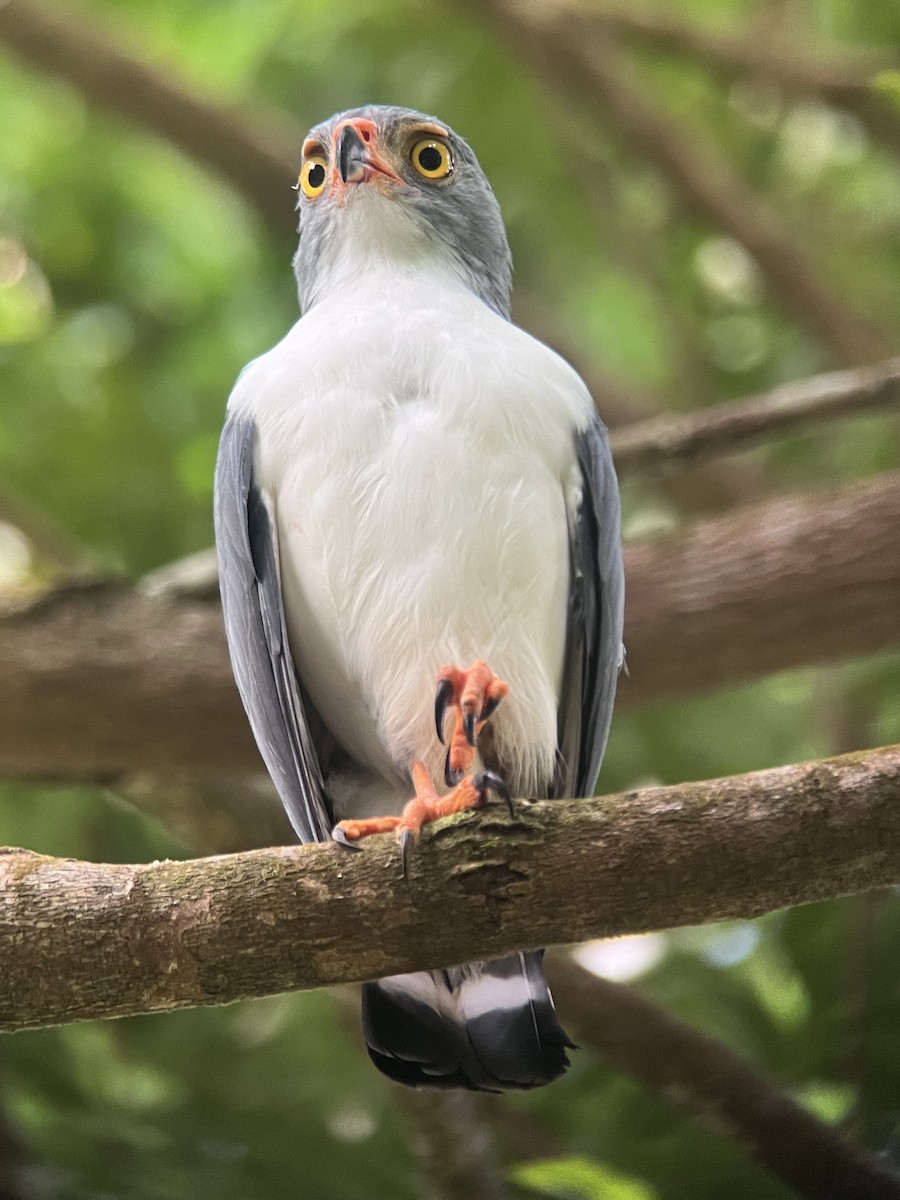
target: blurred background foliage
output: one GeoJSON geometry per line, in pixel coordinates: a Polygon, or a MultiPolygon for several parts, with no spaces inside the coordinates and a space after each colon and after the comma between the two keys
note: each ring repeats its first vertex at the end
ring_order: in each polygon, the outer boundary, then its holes
{"type": "MultiPolygon", "coordinates": [[[[290,223],[294,195],[286,190],[283,238],[226,184],[146,132],[96,110],[81,94],[0,52],[0,541],[0,580],[9,588],[47,574],[53,563],[34,555],[10,514],[25,511],[61,544],[85,548],[95,565],[133,576],[211,543],[211,471],[226,398],[240,367],[281,337],[296,316],[290,223]]],[[[497,192],[510,230],[522,319],[564,347],[636,417],[665,408],[689,408],[752,392],[834,365],[835,352],[774,294],[766,273],[736,239],[687,203],[663,164],[595,112],[573,110],[494,32],[450,6],[418,0],[97,0],[64,9],[238,113],[281,108],[305,128],[334,111],[368,102],[400,103],[438,114],[471,140],[497,192]]],[[[213,1010],[41,1031],[0,1042],[0,1101],[29,1152],[28,1195],[68,1200],[421,1196],[404,1110],[364,1059],[354,1024],[331,995],[314,993],[213,1010]]],[[[745,1053],[818,1113],[875,1149],[889,1144],[900,1105],[900,1042],[897,1037],[900,905],[893,895],[822,904],[751,923],[649,936],[583,952],[591,968],[640,985],[673,1010],[745,1053]]],[[[750,70],[728,78],[674,47],[622,44],[644,99],[678,122],[772,204],[832,295],[872,321],[889,352],[900,329],[900,168],[896,153],[855,113],[815,95],[796,96],[750,70]]],[[[582,1052],[565,1081],[534,1095],[506,1098],[486,1112],[514,1187],[530,1194],[610,1200],[693,1200],[789,1196],[737,1146],[582,1052]]],[[[723,694],[618,715],[601,783],[605,789],[724,774],[900,739],[900,670],[896,654],[862,662],[793,672],[723,694]]],[[[188,854],[168,830],[106,789],[0,787],[0,842],[110,862],[188,854]]],[[[900,5],[796,0],[686,0],[677,15],[695,26],[809,59],[817,48],[894,52],[900,40],[900,5]]],[[[900,463],[894,421],[875,416],[776,442],[731,460],[733,501],[872,474],[900,463]]],[[[645,537],[686,519],[664,487],[635,478],[625,486],[626,533],[645,537]]],[[[886,97],[898,92],[889,74],[877,84],[886,97]]]]}

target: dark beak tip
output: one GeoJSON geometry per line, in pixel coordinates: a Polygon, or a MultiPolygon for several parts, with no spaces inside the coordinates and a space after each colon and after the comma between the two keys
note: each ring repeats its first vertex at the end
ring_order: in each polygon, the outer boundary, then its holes
{"type": "Polygon", "coordinates": [[[364,176],[364,169],[367,159],[366,145],[353,125],[347,124],[341,131],[338,144],[338,167],[341,178],[344,183],[359,181],[364,176]]]}

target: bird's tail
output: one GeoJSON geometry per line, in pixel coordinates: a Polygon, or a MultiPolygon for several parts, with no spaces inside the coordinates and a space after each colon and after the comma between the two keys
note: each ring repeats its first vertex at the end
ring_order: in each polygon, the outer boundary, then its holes
{"type": "Polygon", "coordinates": [[[457,1088],[494,1092],[535,1087],[551,1082],[570,1066],[566,1050],[574,1046],[558,1022],[542,968],[543,951],[516,954],[493,961],[444,970],[393,976],[364,985],[362,1009],[363,1030],[370,1056],[377,1067],[395,1081],[414,1087],[457,1088]]]}

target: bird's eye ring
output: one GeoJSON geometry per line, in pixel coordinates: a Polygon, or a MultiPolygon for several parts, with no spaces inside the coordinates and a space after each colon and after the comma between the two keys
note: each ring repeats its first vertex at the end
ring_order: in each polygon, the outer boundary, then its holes
{"type": "Polygon", "coordinates": [[[321,194],[325,187],[327,171],[325,159],[318,155],[313,155],[304,161],[300,172],[299,185],[305,196],[309,199],[315,199],[321,194]]]}
{"type": "Polygon", "coordinates": [[[428,138],[416,142],[411,151],[410,159],[415,170],[423,177],[430,180],[440,180],[448,177],[454,169],[454,162],[449,148],[446,143],[435,138],[428,138]]]}

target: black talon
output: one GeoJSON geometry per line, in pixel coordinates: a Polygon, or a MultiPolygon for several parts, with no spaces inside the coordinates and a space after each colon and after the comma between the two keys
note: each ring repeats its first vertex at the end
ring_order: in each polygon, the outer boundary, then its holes
{"type": "Polygon", "coordinates": [[[454,788],[461,780],[463,775],[462,771],[455,771],[451,769],[450,762],[450,751],[448,748],[444,763],[444,777],[446,785],[450,788],[454,788]]]}
{"type": "Polygon", "coordinates": [[[503,779],[493,771],[484,771],[474,778],[473,782],[480,795],[484,796],[489,791],[493,791],[507,806],[510,816],[514,815],[513,799],[510,791],[503,779]]]}
{"type": "Polygon", "coordinates": [[[360,852],[363,848],[354,842],[347,838],[345,833],[337,825],[332,829],[331,836],[333,841],[348,850],[355,852],[360,852]]]}
{"type": "Polygon", "coordinates": [[[496,710],[500,703],[501,697],[492,697],[487,699],[480,715],[480,720],[485,721],[490,718],[496,710]]]}
{"type": "Polygon", "coordinates": [[[406,829],[401,834],[399,839],[401,851],[402,873],[404,881],[408,879],[411,854],[416,842],[416,837],[411,829],[406,829]]]}
{"type": "Polygon", "coordinates": [[[441,744],[445,744],[444,729],[444,722],[447,706],[453,694],[453,686],[450,680],[442,679],[439,683],[436,690],[434,712],[437,735],[441,744]]]}
{"type": "Polygon", "coordinates": [[[463,726],[466,738],[470,746],[476,747],[476,713],[465,713],[463,720],[463,726]]]}

